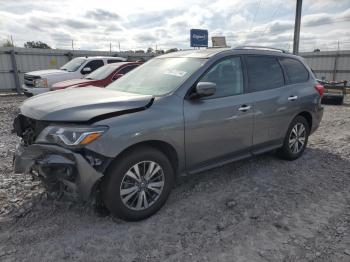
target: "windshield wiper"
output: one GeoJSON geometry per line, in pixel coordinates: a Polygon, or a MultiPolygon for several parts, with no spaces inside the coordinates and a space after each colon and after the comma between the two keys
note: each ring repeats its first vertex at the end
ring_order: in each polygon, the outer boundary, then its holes
{"type": "Polygon", "coordinates": [[[85,77],[85,79],[93,80],[93,78],[89,77],[85,77]]]}

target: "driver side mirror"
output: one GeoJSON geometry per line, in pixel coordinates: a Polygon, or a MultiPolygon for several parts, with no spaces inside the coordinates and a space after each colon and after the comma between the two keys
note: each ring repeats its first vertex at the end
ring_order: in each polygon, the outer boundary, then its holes
{"type": "Polygon", "coordinates": [[[87,74],[91,72],[92,71],[90,67],[86,67],[82,69],[82,73],[85,74],[87,74]]]}
{"type": "Polygon", "coordinates": [[[206,97],[214,95],[216,91],[216,84],[212,82],[198,82],[193,93],[190,96],[191,99],[206,97]]]}

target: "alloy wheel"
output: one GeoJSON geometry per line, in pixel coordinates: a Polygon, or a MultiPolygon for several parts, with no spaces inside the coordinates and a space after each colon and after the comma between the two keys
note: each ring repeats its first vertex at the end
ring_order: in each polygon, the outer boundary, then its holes
{"type": "Polygon", "coordinates": [[[165,178],[163,170],[160,165],[153,161],[143,161],[134,165],[124,174],[121,185],[120,190],[120,196],[123,203],[127,208],[138,211],[144,210],[152,206],[157,200],[161,194],[163,190],[165,182],[165,178]]]}
{"type": "Polygon", "coordinates": [[[292,153],[295,154],[299,153],[304,147],[305,146],[306,136],[306,130],[305,126],[301,123],[297,123],[292,129],[289,136],[289,147],[292,153]]]}

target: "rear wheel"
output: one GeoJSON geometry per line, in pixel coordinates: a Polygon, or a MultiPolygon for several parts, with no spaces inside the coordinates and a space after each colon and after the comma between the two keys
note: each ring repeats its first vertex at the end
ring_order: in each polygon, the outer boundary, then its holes
{"type": "Polygon", "coordinates": [[[132,221],[142,220],[150,216],[159,210],[165,203],[171,191],[174,180],[174,171],[167,157],[161,152],[151,147],[143,147],[131,151],[119,159],[110,167],[102,184],[102,194],[103,200],[106,206],[111,212],[114,215],[125,220],[132,221]]]}
{"type": "Polygon", "coordinates": [[[287,133],[285,137],[283,147],[278,150],[278,154],[283,158],[289,160],[294,160],[300,157],[303,153],[306,147],[310,130],[308,123],[305,118],[301,116],[297,116],[292,122],[289,127],[287,133]]]}

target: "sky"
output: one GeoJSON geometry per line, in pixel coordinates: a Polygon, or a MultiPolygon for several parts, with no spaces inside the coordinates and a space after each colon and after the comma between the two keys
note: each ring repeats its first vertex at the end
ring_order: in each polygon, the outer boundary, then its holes
{"type": "MultiPolygon", "coordinates": [[[[0,42],[12,38],[16,46],[22,46],[27,41],[42,41],[54,48],[71,49],[74,39],[74,49],[91,50],[109,50],[111,45],[113,51],[119,51],[119,43],[122,51],[144,49],[149,47],[166,50],[171,48],[190,49],[190,29],[195,28],[209,30],[209,36],[225,36],[228,45],[233,47],[239,45],[260,45],[276,47],[292,50],[292,46],[295,10],[296,0],[173,0],[130,0],[126,1],[116,0],[58,0],[0,0],[0,42]]],[[[303,0],[300,51],[312,51],[317,48],[324,50],[337,50],[339,41],[339,49],[350,49],[350,0],[303,0]]]]}

